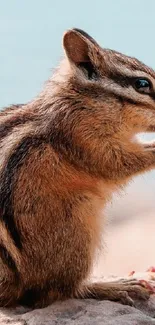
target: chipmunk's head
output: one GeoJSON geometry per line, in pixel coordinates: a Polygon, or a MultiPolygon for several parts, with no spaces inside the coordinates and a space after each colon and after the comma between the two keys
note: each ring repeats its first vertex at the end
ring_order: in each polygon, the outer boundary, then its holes
{"type": "Polygon", "coordinates": [[[155,72],[151,69],[136,59],[127,56],[111,50],[103,49],[96,43],[96,41],[83,31],[78,29],[73,29],[66,32],[63,39],[63,44],[68,61],[68,68],[70,71],[70,79],[71,89],[77,93],[83,109],[88,110],[91,117],[90,121],[99,131],[105,135],[123,130],[127,130],[132,133],[155,131],[155,72]]]}

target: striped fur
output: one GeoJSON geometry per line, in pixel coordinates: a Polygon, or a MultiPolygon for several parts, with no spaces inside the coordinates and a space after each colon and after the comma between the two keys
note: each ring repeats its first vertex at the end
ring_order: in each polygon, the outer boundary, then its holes
{"type": "MultiPolygon", "coordinates": [[[[129,292],[135,290],[131,285],[127,288],[110,285],[110,287],[101,284],[84,286],[83,282],[90,273],[96,250],[100,247],[102,228],[101,211],[113,192],[127,183],[128,179],[136,175],[152,169],[155,165],[155,146],[139,143],[133,140],[136,133],[155,130],[155,74],[153,70],[137,60],[114,51],[101,48],[93,38],[83,31],[76,28],[65,33],[63,39],[63,43],[66,56],[64,60],[37,98],[25,105],[14,105],[1,111],[0,116],[0,265],[2,269],[0,281],[0,306],[9,306],[18,302],[35,306],[44,306],[55,300],[71,297],[91,297],[123,301],[118,292],[125,290],[129,292]],[[146,78],[151,84],[151,89],[147,94],[139,93],[134,87],[134,81],[138,78],[146,78]]],[[[138,288],[142,297],[146,297],[146,288],[138,288]]],[[[130,299],[126,298],[125,303],[129,303],[130,299]]]]}

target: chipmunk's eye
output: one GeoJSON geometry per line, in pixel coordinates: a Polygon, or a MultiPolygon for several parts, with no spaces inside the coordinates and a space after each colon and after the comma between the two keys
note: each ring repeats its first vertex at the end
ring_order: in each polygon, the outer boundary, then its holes
{"type": "Polygon", "coordinates": [[[151,92],[152,88],[152,84],[149,80],[141,78],[139,78],[134,81],[134,86],[135,90],[141,93],[144,93],[149,94],[151,92]]]}

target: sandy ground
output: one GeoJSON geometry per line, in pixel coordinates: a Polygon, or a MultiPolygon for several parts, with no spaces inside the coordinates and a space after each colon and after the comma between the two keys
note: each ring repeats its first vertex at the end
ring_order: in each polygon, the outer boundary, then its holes
{"type": "Polygon", "coordinates": [[[127,274],[131,271],[134,270],[138,272],[144,271],[149,267],[155,264],[155,179],[138,179],[131,186],[127,188],[125,196],[115,198],[112,205],[107,208],[107,219],[111,220],[107,226],[104,238],[106,245],[104,245],[104,249],[101,253],[98,262],[94,269],[94,274],[98,276],[103,275],[108,275],[112,274],[121,275],[127,274]]]}

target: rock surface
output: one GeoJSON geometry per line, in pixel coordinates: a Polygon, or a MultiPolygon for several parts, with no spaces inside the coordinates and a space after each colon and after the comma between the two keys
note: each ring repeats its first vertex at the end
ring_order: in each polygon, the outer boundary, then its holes
{"type": "Polygon", "coordinates": [[[69,324],[74,325],[95,325],[93,324],[102,325],[150,325],[155,324],[155,297],[153,300],[152,297],[150,302],[149,300],[149,306],[140,306],[142,311],[137,308],[126,306],[120,304],[107,301],[103,301],[87,300],[84,301],[80,300],[69,300],[65,302],[60,303],[56,303],[46,308],[30,311],[27,310],[22,307],[19,307],[14,310],[0,309],[0,325],[8,325],[6,324],[14,325],[67,325],[69,324]]]}
{"type": "MultiPolygon", "coordinates": [[[[155,324],[155,294],[150,296],[148,301],[135,301],[135,307],[126,306],[118,303],[107,301],[85,300],[70,300],[63,302],[57,302],[46,308],[42,309],[31,310],[20,306],[14,309],[8,309],[0,308],[0,325],[59,325],[95,325],[93,324],[102,325],[150,325],[155,324]]],[[[148,272],[146,276],[138,275],[133,277],[139,278],[148,279],[154,282],[154,278],[155,272],[153,276],[148,272]]]]}

